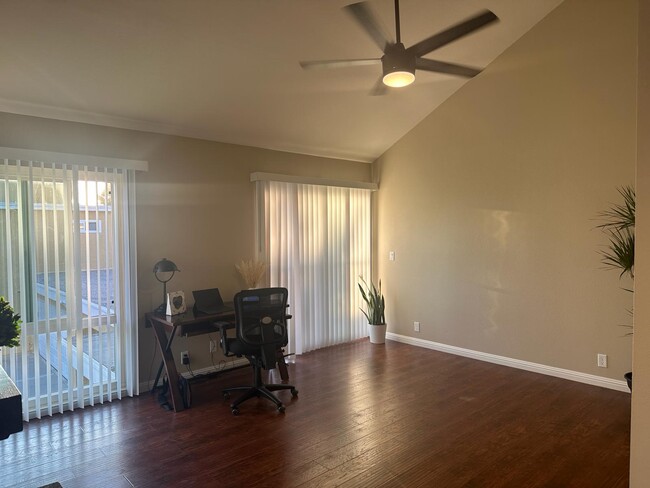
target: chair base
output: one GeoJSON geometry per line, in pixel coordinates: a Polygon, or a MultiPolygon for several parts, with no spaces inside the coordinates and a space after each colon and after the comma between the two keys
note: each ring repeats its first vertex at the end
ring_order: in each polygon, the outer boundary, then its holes
{"type": "Polygon", "coordinates": [[[232,391],[244,391],[244,393],[231,403],[230,407],[233,415],[239,415],[239,405],[248,400],[255,397],[263,397],[269,400],[275,404],[278,412],[282,413],[286,410],[280,399],[275,396],[272,392],[282,390],[291,390],[292,397],[297,397],[298,391],[294,385],[284,384],[264,384],[261,377],[261,367],[255,362],[254,358],[248,358],[253,368],[253,377],[254,385],[250,386],[242,386],[226,388],[222,390],[224,397],[229,398],[232,391]]]}

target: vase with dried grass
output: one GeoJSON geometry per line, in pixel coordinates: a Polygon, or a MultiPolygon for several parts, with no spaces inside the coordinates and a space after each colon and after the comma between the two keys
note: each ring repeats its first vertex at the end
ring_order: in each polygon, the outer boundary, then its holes
{"type": "Polygon", "coordinates": [[[267,266],[265,262],[257,260],[242,260],[240,263],[235,265],[236,268],[242,277],[248,289],[253,289],[258,287],[261,283],[265,275],[267,266]]]}

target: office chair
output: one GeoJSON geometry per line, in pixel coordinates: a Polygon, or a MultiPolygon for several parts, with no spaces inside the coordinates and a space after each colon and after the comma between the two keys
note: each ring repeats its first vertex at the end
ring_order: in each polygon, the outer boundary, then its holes
{"type": "Polygon", "coordinates": [[[273,402],[281,414],[285,411],[284,404],[271,392],[281,390],[290,390],[293,398],[299,393],[293,385],[283,384],[264,384],[261,377],[262,369],[269,370],[275,368],[277,350],[288,343],[287,326],[287,297],[288,293],[286,288],[264,288],[262,289],[244,290],[236,294],[234,298],[236,330],[236,338],[227,337],[225,328],[221,329],[221,342],[224,353],[228,356],[246,357],[253,368],[253,385],[227,388],[222,391],[226,400],[232,391],[243,391],[245,392],[230,405],[233,415],[239,415],[239,404],[253,397],[263,397],[273,402]]]}

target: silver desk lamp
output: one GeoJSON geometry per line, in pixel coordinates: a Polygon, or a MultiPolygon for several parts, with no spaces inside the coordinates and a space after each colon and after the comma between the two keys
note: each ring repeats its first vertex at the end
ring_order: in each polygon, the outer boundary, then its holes
{"type": "Polygon", "coordinates": [[[176,272],[180,272],[175,263],[165,258],[163,258],[154,265],[153,270],[156,279],[163,284],[163,302],[156,310],[156,312],[164,312],[166,303],[167,291],[167,284],[173,277],[176,272]]]}

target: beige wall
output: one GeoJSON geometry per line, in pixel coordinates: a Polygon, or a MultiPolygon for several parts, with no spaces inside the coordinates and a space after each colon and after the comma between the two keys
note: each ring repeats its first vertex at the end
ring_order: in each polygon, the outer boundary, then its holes
{"type": "Polygon", "coordinates": [[[483,352],[621,380],[623,374],[631,368],[631,340],[617,324],[630,323],[631,294],[622,291],[617,272],[602,270],[596,250],[606,242],[594,227],[596,214],[617,198],[616,187],[634,183],[636,76],[636,2],[567,0],[485,70],[418,125],[375,163],[374,172],[381,185],[377,197],[376,276],[382,279],[387,298],[387,320],[391,332],[483,352]],[[609,354],[609,369],[596,368],[596,353],[609,354]],[[413,332],[413,321],[421,321],[421,333],[413,332]],[[396,251],[396,261],[387,260],[390,251],[396,251]]]}
{"type": "MultiPolygon", "coordinates": [[[[370,181],[370,165],[190,139],[0,113],[0,146],[16,147],[134,159],[149,160],[149,171],[136,176],[137,223],[138,295],[140,314],[155,308],[162,300],[162,285],[155,280],[152,272],[153,264],[163,257],[173,260],[181,270],[168,285],[168,291],[183,290],[192,304],[191,290],[219,286],[225,301],[244,286],[234,266],[236,262],[254,257],[254,185],[249,181],[250,173],[257,171],[364,181],[370,181]]],[[[193,369],[211,366],[206,336],[189,339],[180,338],[175,341],[175,351],[190,350],[193,369]]],[[[140,376],[143,381],[150,377],[153,334],[140,323],[140,376]]]]}
{"type": "Polygon", "coordinates": [[[638,125],[637,196],[636,233],[634,325],[634,362],[633,366],[634,378],[634,393],[632,397],[631,477],[630,484],[632,488],[642,488],[647,486],[650,479],[650,465],[647,460],[650,448],[650,302],[647,298],[650,294],[650,141],[648,137],[650,130],[650,33],[647,28],[650,23],[650,0],[640,0],[639,5],[638,98],[638,125]]]}

